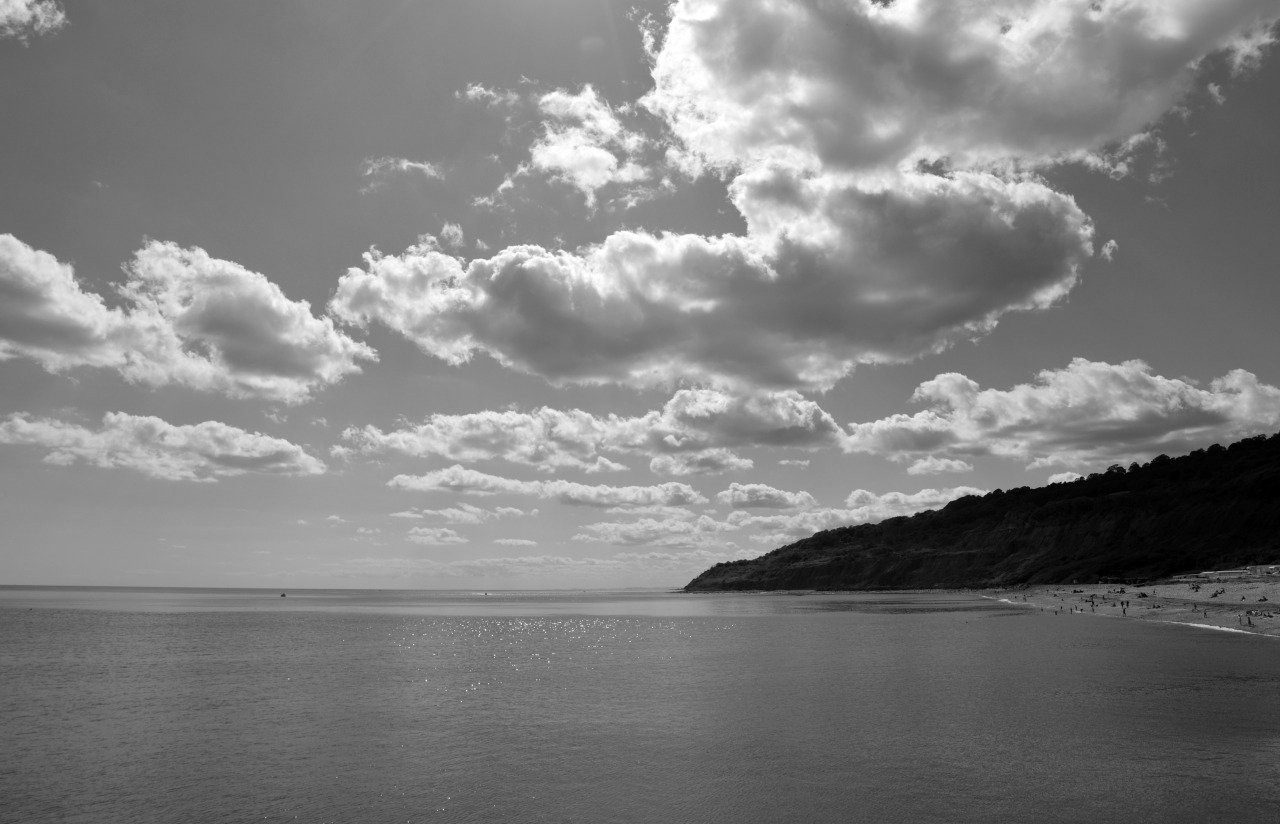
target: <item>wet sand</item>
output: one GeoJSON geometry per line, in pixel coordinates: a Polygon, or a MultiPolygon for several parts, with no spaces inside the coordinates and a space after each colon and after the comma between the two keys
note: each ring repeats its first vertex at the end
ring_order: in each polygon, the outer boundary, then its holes
{"type": "Polygon", "coordinates": [[[1280,583],[1274,575],[1264,578],[1230,579],[1172,579],[1141,586],[1110,584],[1091,584],[1040,586],[1011,589],[991,590],[985,593],[989,597],[1066,616],[1106,617],[1191,624],[1214,629],[1280,636],[1280,583]]]}

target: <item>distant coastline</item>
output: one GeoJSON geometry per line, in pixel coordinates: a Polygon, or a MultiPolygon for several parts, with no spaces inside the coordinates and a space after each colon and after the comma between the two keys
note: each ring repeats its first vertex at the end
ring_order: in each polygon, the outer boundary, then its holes
{"type": "Polygon", "coordinates": [[[753,559],[716,564],[685,586],[688,591],[747,590],[883,590],[1049,586],[1062,581],[1134,585],[1187,573],[1280,563],[1280,435],[1251,437],[1225,447],[1216,444],[1175,459],[1161,454],[1145,465],[1115,466],[1076,481],[1035,488],[1024,487],[954,500],[943,508],[867,524],[828,529],[753,559]]]}

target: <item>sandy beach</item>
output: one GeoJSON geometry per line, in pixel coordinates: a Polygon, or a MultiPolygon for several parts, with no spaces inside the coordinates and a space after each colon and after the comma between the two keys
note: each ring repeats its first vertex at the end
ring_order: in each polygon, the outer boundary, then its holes
{"type": "Polygon", "coordinates": [[[1039,586],[988,591],[990,597],[1066,616],[1102,617],[1190,624],[1213,629],[1280,636],[1280,582],[1275,575],[1262,578],[1177,578],[1139,586],[1112,584],[1090,584],[1039,586]]]}

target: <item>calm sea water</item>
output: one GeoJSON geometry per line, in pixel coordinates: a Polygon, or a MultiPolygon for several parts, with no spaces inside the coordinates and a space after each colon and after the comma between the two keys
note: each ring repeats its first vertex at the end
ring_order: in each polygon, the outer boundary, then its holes
{"type": "Polygon", "coordinates": [[[1084,616],[1053,616],[963,595],[691,595],[660,593],[299,592],[0,588],[0,820],[7,822],[866,822],[1063,821],[1191,822],[1280,820],[1280,643],[1273,639],[1084,616]]]}

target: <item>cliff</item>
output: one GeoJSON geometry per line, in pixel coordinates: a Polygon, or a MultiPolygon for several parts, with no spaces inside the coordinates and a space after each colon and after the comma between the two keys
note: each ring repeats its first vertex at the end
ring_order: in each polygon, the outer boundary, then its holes
{"type": "Polygon", "coordinates": [[[1176,459],[1161,455],[1145,465],[1118,466],[1073,482],[1038,488],[1025,487],[958,499],[941,509],[869,524],[826,530],[754,559],[717,564],[686,585],[685,591],[806,589],[831,590],[900,589],[946,587],[1005,587],[1013,585],[1151,579],[1183,572],[1280,562],[1280,434],[1245,439],[1226,448],[1216,445],[1176,459]]]}

